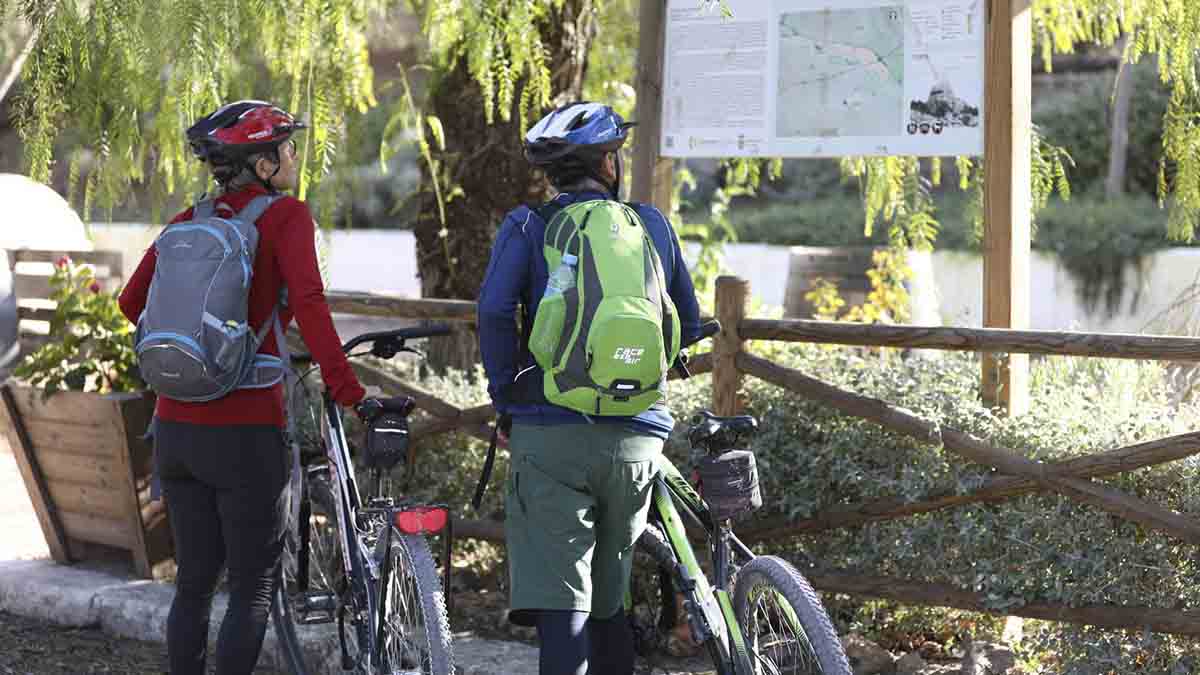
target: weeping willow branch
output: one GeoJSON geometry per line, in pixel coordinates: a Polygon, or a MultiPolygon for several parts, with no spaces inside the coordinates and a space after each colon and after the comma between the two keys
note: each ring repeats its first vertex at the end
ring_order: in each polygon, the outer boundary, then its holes
{"type": "Polygon", "coordinates": [[[485,118],[490,125],[498,113],[502,121],[510,121],[515,106],[520,128],[526,128],[528,118],[537,115],[550,104],[554,94],[551,79],[555,64],[547,62],[547,48],[538,29],[539,23],[556,20],[563,7],[563,0],[543,0],[539,2],[524,0],[479,0],[475,2],[412,3],[414,10],[423,12],[423,24],[436,66],[447,71],[461,59],[465,59],[470,73],[482,90],[485,118]]]}
{"type": "Polygon", "coordinates": [[[18,12],[39,35],[23,71],[24,85],[16,104],[16,126],[24,142],[26,171],[36,180],[49,181],[61,130],[69,128],[78,139],[66,153],[71,192],[86,213],[94,204],[109,210],[129,196],[132,183],[145,182],[167,195],[182,186],[202,190],[206,178],[186,146],[182,131],[196,118],[232,98],[259,98],[279,101],[310,121],[312,133],[300,138],[305,158],[301,194],[328,172],[337,157],[348,111],[365,112],[374,102],[364,33],[369,12],[384,0],[248,0],[216,4],[204,0],[19,0],[0,3],[0,22],[18,12]]]}

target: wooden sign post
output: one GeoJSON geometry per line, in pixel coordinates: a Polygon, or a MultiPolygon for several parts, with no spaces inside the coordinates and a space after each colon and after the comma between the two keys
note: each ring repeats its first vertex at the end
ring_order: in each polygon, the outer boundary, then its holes
{"type": "MultiPolygon", "coordinates": [[[[984,279],[983,326],[991,328],[1028,329],[1030,318],[1031,170],[1032,136],[1031,102],[1032,14],[1029,0],[989,0],[986,38],[985,95],[984,279]]],[[[982,394],[985,403],[1003,408],[1011,415],[1022,415],[1029,407],[1027,355],[984,355],[982,369],[982,394]]]]}
{"type": "Polygon", "coordinates": [[[666,6],[666,0],[641,0],[639,11],[639,38],[637,62],[636,99],[635,120],[639,124],[634,130],[633,163],[631,174],[632,182],[630,197],[631,201],[651,203],[665,214],[670,214],[673,183],[673,160],[659,156],[659,145],[661,136],[666,6]]]}

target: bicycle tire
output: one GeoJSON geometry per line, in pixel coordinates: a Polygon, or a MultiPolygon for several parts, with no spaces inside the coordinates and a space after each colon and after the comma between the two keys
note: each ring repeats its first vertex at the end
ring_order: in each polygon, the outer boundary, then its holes
{"type": "MultiPolygon", "coordinates": [[[[423,536],[405,534],[393,527],[388,561],[379,561],[390,569],[388,584],[383,593],[387,619],[379,657],[401,661],[401,669],[406,673],[411,672],[423,675],[454,675],[452,640],[445,600],[439,575],[427,541],[423,536]],[[402,584],[411,585],[412,596],[397,597],[393,594],[402,584]],[[404,666],[415,666],[419,670],[408,670],[404,666]],[[420,624],[408,622],[418,620],[420,624]]],[[[390,670],[396,671],[395,665],[389,665],[390,670]]]]}
{"type": "MultiPolygon", "coordinates": [[[[297,551],[285,544],[272,605],[272,616],[276,637],[274,653],[277,666],[286,666],[293,675],[315,675],[341,671],[341,650],[336,612],[331,616],[332,622],[311,626],[302,625],[302,612],[297,605],[300,594],[297,574],[301,564],[297,551]]],[[[337,598],[345,587],[346,580],[341,561],[341,552],[332,485],[307,469],[302,480],[302,517],[309,529],[307,589],[330,594],[337,598]]],[[[353,630],[347,630],[347,638],[357,646],[353,630]]]]}
{"type": "MultiPolygon", "coordinates": [[[[852,671],[840,640],[814,589],[798,570],[782,559],[774,556],[759,556],[738,570],[734,591],[734,610],[755,664],[768,660],[774,669],[757,668],[756,672],[786,675],[851,675],[852,671]],[[780,635],[768,632],[764,635],[756,619],[763,598],[768,602],[779,597],[786,601],[799,623],[804,636],[798,636],[809,647],[807,655],[801,658],[784,654],[778,644],[780,635]],[[768,646],[761,645],[764,637],[770,638],[768,646]]],[[[781,622],[792,623],[784,616],[781,622]]],[[[768,628],[775,629],[768,620],[768,628]]]]}

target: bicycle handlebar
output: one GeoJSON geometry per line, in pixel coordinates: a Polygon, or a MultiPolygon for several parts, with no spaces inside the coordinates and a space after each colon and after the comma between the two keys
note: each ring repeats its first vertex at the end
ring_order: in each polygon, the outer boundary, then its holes
{"type": "Polygon", "coordinates": [[[449,335],[452,331],[448,324],[435,324],[434,325],[368,333],[362,334],[353,338],[343,345],[343,351],[348,354],[354,347],[370,341],[376,345],[380,343],[399,342],[399,348],[403,348],[403,344],[405,340],[449,335]]]}
{"type": "MultiPolygon", "coordinates": [[[[343,352],[348,354],[356,347],[365,343],[372,343],[371,355],[387,359],[406,349],[405,344],[406,340],[449,335],[453,332],[450,326],[446,324],[432,324],[434,325],[365,333],[357,336],[342,345],[343,352]]],[[[302,362],[309,362],[313,360],[311,353],[307,352],[291,353],[290,360],[302,362]]]]}
{"type": "Polygon", "coordinates": [[[672,367],[681,379],[687,379],[691,377],[691,374],[687,367],[688,359],[687,349],[701,341],[718,333],[721,329],[721,325],[718,320],[713,319],[702,324],[699,332],[690,339],[685,342],[681,342],[680,350],[672,367]]]}

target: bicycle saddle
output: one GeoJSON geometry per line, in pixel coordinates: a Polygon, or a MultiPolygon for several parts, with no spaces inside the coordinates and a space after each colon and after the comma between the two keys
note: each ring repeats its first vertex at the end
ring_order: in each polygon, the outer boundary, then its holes
{"type": "Polygon", "coordinates": [[[756,432],[758,428],[758,420],[752,416],[746,415],[723,417],[717,416],[708,411],[702,411],[692,418],[692,424],[688,435],[689,441],[693,447],[704,445],[714,445],[717,441],[733,445],[739,436],[756,432]]]}

